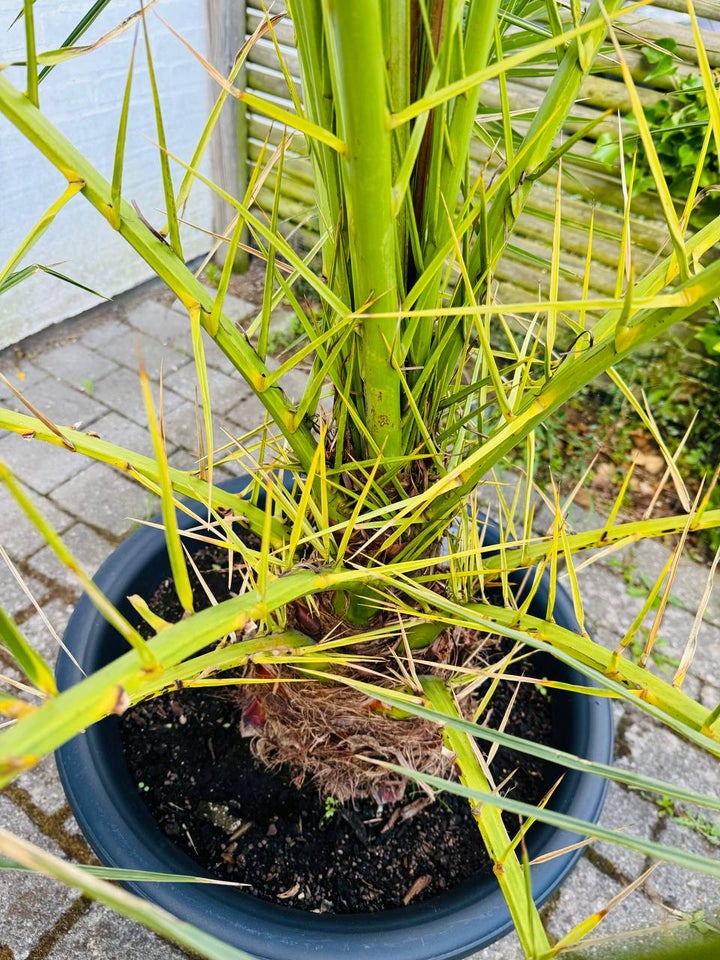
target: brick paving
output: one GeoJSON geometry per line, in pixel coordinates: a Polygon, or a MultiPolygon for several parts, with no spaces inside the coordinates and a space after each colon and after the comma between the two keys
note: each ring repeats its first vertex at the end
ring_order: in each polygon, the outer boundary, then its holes
{"type": "MultiPolygon", "coordinates": [[[[107,438],[149,453],[137,368],[138,341],[151,379],[156,382],[162,369],[170,462],[189,469],[196,459],[193,364],[186,316],[159,285],[150,284],[75,319],[64,322],[0,354],[0,370],[44,412],[62,424],[78,424],[107,438]]],[[[0,873],[0,960],[69,960],[137,956],[157,960],[177,960],[187,955],[146,930],[52,882],[29,875],[0,873]]],[[[70,453],[15,436],[1,436],[0,453],[35,496],[35,500],[91,572],[129,531],[157,508],[154,499],[119,473],[70,453]]],[[[720,905],[720,882],[662,865],[647,882],[615,907],[597,931],[597,946],[585,945],[575,956],[594,956],[608,935],[626,934],[614,947],[631,958],[648,934],[632,935],[641,927],[664,929],[679,921],[692,937],[691,916],[713,916],[720,905]]],[[[0,794],[0,823],[50,851],[90,863],[91,857],[64,800],[50,757],[0,794]]],[[[649,866],[642,856],[599,842],[588,849],[574,875],[543,909],[552,935],[560,936],[593,910],[601,909],[649,866]]],[[[715,762],[649,721],[644,714],[616,705],[618,763],[715,792],[719,781],[715,762]]],[[[4,490],[0,492],[0,540],[55,631],[61,635],[78,594],[75,582],[21,517],[4,490]]],[[[628,594],[628,583],[639,568],[657,574],[668,555],[665,546],[651,542],[633,548],[621,567],[605,565],[583,573],[582,582],[591,631],[603,642],[612,643],[619,624],[630,624],[640,602],[628,594]]],[[[612,784],[602,822],[642,836],[665,840],[695,852],[717,853],[720,816],[705,811],[706,831],[686,830],[642,796],[612,784]]],[[[221,441],[256,427],[261,407],[212,343],[207,348],[216,437],[221,441]]],[[[720,586],[717,582],[700,633],[688,689],[710,707],[720,701],[720,586]]],[[[661,635],[669,657],[682,652],[709,571],[703,566],[684,559],[661,635]]],[[[32,602],[5,566],[0,563],[0,592],[5,606],[44,655],[53,657],[56,643],[32,602]]],[[[513,934],[477,955],[485,960],[520,960],[521,950],[513,934]]],[[[234,320],[247,319],[256,309],[248,302],[232,296],[226,304],[234,320]]],[[[18,400],[0,383],[0,401],[21,410],[18,400]]],[[[303,388],[297,373],[288,386],[290,395],[303,388]]],[[[0,671],[13,674],[0,651],[0,671]]],[[[584,515],[571,518],[579,526],[591,522],[584,515]]]]}

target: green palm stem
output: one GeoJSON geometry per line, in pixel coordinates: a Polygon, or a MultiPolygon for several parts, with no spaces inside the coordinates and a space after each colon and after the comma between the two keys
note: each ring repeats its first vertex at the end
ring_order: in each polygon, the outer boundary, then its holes
{"type": "Polygon", "coordinates": [[[352,304],[356,310],[369,303],[368,313],[359,329],[359,364],[364,402],[365,421],[372,437],[388,459],[401,456],[400,379],[393,363],[397,337],[397,321],[390,317],[376,318],[371,314],[397,310],[399,303],[397,280],[397,250],[392,208],[392,137],[386,100],[386,75],[381,16],[378,0],[325,0],[323,7],[333,78],[338,129],[347,148],[340,156],[353,292],[352,304]]]}
{"type": "MultiPolygon", "coordinates": [[[[467,161],[481,90],[479,83],[476,88],[450,102],[452,108],[449,123],[441,122],[438,116],[430,131],[434,141],[426,182],[415,186],[422,196],[421,207],[420,241],[427,263],[451,235],[447,212],[455,210],[463,179],[467,173],[467,161]]],[[[457,58],[456,69],[446,82],[452,82],[461,76],[479,72],[486,66],[493,46],[500,0],[472,0],[466,12],[465,26],[457,25],[462,41],[462,56],[457,58]]],[[[432,345],[433,336],[432,323],[422,320],[411,333],[411,365],[422,369],[432,345]]],[[[428,287],[418,307],[435,306],[438,295],[438,284],[443,271],[442,267],[428,287]]],[[[454,36],[445,40],[446,55],[451,57],[450,42],[456,41],[454,36]]],[[[449,105],[443,105],[438,111],[449,111],[449,105]]]]}
{"type": "MultiPolygon", "coordinates": [[[[132,478],[143,478],[159,489],[160,481],[160,469],[155,459],[73,428],[59,425],[54,431],[45,423],[36,418],[0,407],[0,430],[7,430],[24,437],[64,448],[68,455],[86,456],[109,465],[132,478]],[[63,440],[69,441],[73,448],[72,454],[63,440]]],[[[232,511],[234,516],[244,519],[250,529],[261,535],[265,521],[265,512],[250,502],[214,485],[211,492],[211,502],[214,509],[222,508],[232,511]]],[[[169,471],[173,488],[178,495],[206,504],[208,500],[208,483],[172,466],[169,471]]],[[[271,527],[271,541],[274,547],[283,544],[284,526],[277,518],[271,527]]]]}
{"type": "Polygon", "coordinates": [[[720,295],[720,260],[673,289],[680,305],[642,310],[627,327],[619,320],[615,330],[586,350],[575,352],[561,363],[554,373],[521,407],[514,419],[505,422],[490,437],[471,448],[460,465],[436,482],[427,492],[427,507],[423,513],[424,522],[430,521],[429,527],[418,546],[420,550],[447,524],[448,519],[488,472],[524,438],[585,385],[635,351],[643,344],[656,338],[675,324],[690,318],[720,295]]]}
{"type": "Polygon", "coordinates": [[[492,270],[502,254],[514,224],[520,215],[534,183],[534,174],[545,162],[565,121],[576,102],[580,86],[589,71],[607,32],[606,26],[602,21],[603,8],[610,15],[622,7],[624,0],[605,0],[604,4],[593,0],[583,19],[587,24],[596,18],[601,21],[596,28],[570,42],[552,81],[517,153],[530,146],[523,158],[522,168],[516,170],[512,180],[506,179],[491,202],[487,212],[487,247],[481,239],[473,245],[468,264],[469,273],[475,282],[484,281],[487,269],[492,270]],[[485,250],[490,255],[489,263],[484,260],[485,250]]]}
{"type": "Polygon", "coordinates": [[[248,342],[226,315],[222,313],[216,331],[209,322],[213,297],[163,240],[144,225],[133,208],[125,201],[121,202],[119,227],[111,199],[111,185],[53,124],[21,93],[4,76],[0,75],[0,112],[71,182],[83,182],[82,194],[108,221],[179,298],[188,311],[201,307],[201,323],[259,398],[291,446],[303,468],[307,469],[311,463],[316,444],[308,423],[298,423],[280,387],[264,388],[264,381],[269,375],[268,369],[248,342]]]}
{"type": "MultiPolygon", "coordinates": [[[[314,195],[309,201],[317,204],[322,242],[323,273],[331,288],[345,305],[351,302],[351,282],[348,258],[347,224],[342,204],[341,173],[338,152],[313,138],[306,138],[314,172],[314,195]]],[[[297,38],[297,47],[303,90],[303,106],[310,120],[325,129],[332,130],[335,126],[334,97],[321,0],[286,0],[297,38]]],[[[345,383],[358,383],[356,339],[350,336],[338,344],[337,369],[342,371],[345,383]]],[[[344,402],[336,391],[335,404],[336,418],[341,436],[351,435],[353,449],[362,450],[358,432],[344,407],[344,402]]],[[[323,330],[329,331],[336,325],[337,314],[325,304],[322,311],[323,330]]],[[[338,456],[342,451],[342,445],[338,445],[338,456]]]]}
{"type": "MultiPolygon", "coordinates": [[[[136,650],[130,650],[58,696],[44,702],[39,708],[0,733],[0,788],[87,727],[118,710],[120,704],[151,693],[152,675],[143,664],[143,659],[136,650]]],[[[272,612],[301,597],[335,587],[357,578],[357,572],[345,571],[321,574],[300,570],[269,582],[262,596],[255,590],[195,613],[190,617],[169,626],[146,643],[158,664],[156,677],[162,690],[168,683],[168,670],[219,638],[236,631],[240,636],[248,622],[264,620],[272,612]]],[[[248,656],[273,649],[277,640],[271,634],[251,641],[241,641],[248,656]]]]}
{"type": "MultiPolygon", "coordinates": [[[[522,949],[526,957],[538,957],[549,951],[550,945],[543,924],[532,896],[529,868],[520,863],[503,821],[501,808],[470,800],[471,808],[492,865],[493,871],[508,907],[522,949]]],[[[474,737],[446,724],[441,731],[445,745],[454,755],[460,781],[463,785],[485,793],[493,793],[492,787],[478,757],[474,737]]],[[[446,684],[437,678],[425,677],[421,680],[423,691],[429,703],[436,711],[455,719],[461,719],[457,705],[446,684]]]]}
{"type": "MultiPolygon", "coordinates": [[[[418,42],[414,33],[413,0],[396,0],[396,2],[382,4],[383,32],[389,106],[392,113],[409,105],[412,94],[411,82],[412,72],[412,42],[418,42]]],[[[399,259],[398,272],[401,277],[406,277],[409,258],[409,244],[407,240],[407,208],[403,202],[395,214],[395,233],[399,239],[397,253],[399,259]]],[[[396,183],[401,164],[409,143],[409,131],[406,125],[394,131],[392,145],[392,184],[396,183]]]]}
{"type": "Polygon", "coordinates": [[[27,97],[35,106],[39,106],[39,83],[37,67],[36,39],[35,34],[33,0],[24,0],[23,7],[25,26],[26,50],[26,57],[27,97]]]}
{"type": "MultiPolygon", "coordinates": [[[[321,0],[286,0],[297,39],[296,47],[303,81],[303,106],[309,119],[315,124],[328,130],[334,129],[334,99],[326,46],[321,0]]],[[[344,303],[350,303],[350,286],[343,248],[342,233],[346,225],[342,222],[340,199],[342,195],[338,152],[309,136],[306,140],[316,174],[313,187],[320,218],[320,232],[326,236],[323,246],[323,268],[325,275],[332,278],[332,287],[344,303]]]]}
{"type": "MultiPolygon", "coordinates": [[[[421,238],[434,238],[427,248],[430,257],[450,234],[447,212],[455,209],[463,180],[467,173],[466,164],[478,109],[481,88],[479,83],[475,88],[452,101],[448,124],[436,124],[434,128],[436,141],[431,157],[427,181],[429,189],[424,198],[421,238]]],[[[472,0],[465,11],[463,3],[454,15],[465,18],[464,27],[458,22],[456,29],[461,32],[462,54],[456,55],[451,64],[452,75],[447,77],[448,84],[465,76],[480,72],[486,66],[493,47],[501,0],[472,0]]],[[[457,41],[451,37],[454,46],[457,41]]]]}
{"type": "MultiPolygon", "coordinates": [[[[138,651],[132,649],[60,695],[43,703],[37,710],[0,733],[0,788],[92,723],[112,713],[122,701],[153,693],[168,686],[171,670],[221,636],[241,631],[249,621],[266,619],[269,613],[301,597],[329,590],[342,590],[359,581],[374,582],[393,588],[400,584],[403,591],[434,607],[449,619],[558,652],[559,658],[584,665],[607,676],[609,688],[633,692],[637,705],[712,753],[720,752],[719,735],[709,722],[711,712],[662,679],[593,642],[557,625],[510,610],[481,604],[460,605],[420,585],[398,580],[390,568],[360,571],[342,569],[317,573],[301,569],[270,581],[262,595],[254,590],[199,612],[166,628],[147,643],[158,664],[156,676],[149,674],[138,651]]],[[[248,656],[276,648],[277,638],[268,636],[233,646],[239,657],[244,649],[248,656]]],[[[297,644],[302,646],[302,637],[296,636],[297,644]]]]}
{"type": "Polygon", "coordinates": [[[437,621],[464,626],[509,638],[549,654],[592,678],[613,693],[669,726],[686,739],[714,755],[720,756],[720,731],[712,726],[713,712],[667,681],[653,674],[647,669],[602,646],[589,638],[547,620],[504,607],[481,603],[459,603],[414,581],[405,580],[401,589],[410,597],[427,607],[428,611],[437,611],[437,621]]]}
{"type": "MultiPolygon", "coordinates": [[[[679,535],[687,528],[689,532],[697,532],[720,527],[720,508],[692,515],[688,514],[666,517],[658,517],[615,524],[570,534],[567,538],[568,547],[573,557],[583,552],[607,547],[617,544],[629,545],[648,539],[679,535]]],[[[517,547],[509,540],[501,555],[493,555],[483,559],[483,573],[488,574],[502,570],[514,570],[545,560],[553,550],[550,538],[543,537],[517,547]]]]}
{"type": "Polygon", "coordinates": [[[471,603],[464,606],[455,605],[457,615],[462,615],[469,621],[475,617],[485,625],[493,624],[505,636],[508,629],[517,628],[519,639],[531,646],[537,645],[564,654],[573,662],[593,671],[622,689],[623,699],[633,702],[712,754],[720,756],[720,734],[710,731],[707,726],[711,711],[690,697],[680,689],[619,654],[586,637],[541,618],[519,613],[511,609],[479,603],[471,603]]]}

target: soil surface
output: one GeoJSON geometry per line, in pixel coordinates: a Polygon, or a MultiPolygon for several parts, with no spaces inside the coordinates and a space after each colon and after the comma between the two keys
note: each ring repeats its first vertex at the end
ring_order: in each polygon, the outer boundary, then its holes
{"type": "MultiPolygon", "coordinates": [[[[356,913],[396,908],[437,895],[490,866],[467,800],[444,793],[431,803],[424,793],[410,786],[402,800],[379,807],[369,798],[341,805],[335,798],[323,799],[310,780],[299,788],[293,785],[292,770],[267,771],[252,754],[249,740],[240,736],[241,706],[230,688],[182,688],[136,706],[124,714],[120,725],[130,771],[160,829],[202,867],[218,878],[247,884],[252,895],[315,912],[356,913]]],[[[507,750],[498,750],[491,767],[496,783],[510,777],[504,793],[529,802],[538,802],[558,776],[557,768],[507,750]]],[[[521,684],[506,731],[544,742],[550,742],[551,703],[532,683],[521,684]]],[[[179,619],[180,613],[171,584],[165,582],[149,605],[167,619],[179,619]]],[[[484,722],[495,727],[502,719],[515,687],[502,682],[484,722]]],[[[220,600],[228,582],[212,555],[197,561],[220,600]]],[[[511,836],[518,828],[517,818],[506,818],[511,836]]]]}

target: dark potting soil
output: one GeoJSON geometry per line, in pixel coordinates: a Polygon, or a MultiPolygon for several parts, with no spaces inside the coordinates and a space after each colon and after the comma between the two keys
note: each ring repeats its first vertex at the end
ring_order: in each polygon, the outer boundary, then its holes
{"type": "MultiPolygon", "coordinates": [[[[343,804],[321,798],[311,782],[295,787],[289,770],[269,772],[253,757],[248,740],[240,736],[241,707],[227,688],[180,689],[131,708],[120,720],[123,743],[130,771],[161,830],[201,866],[219,879],[243,882],[254,896],[306,910],[344,914],[392,909],[434,896],[491,867],[467,800],[445,793],[429,804],[424,794],[409,787],[403,800],[381,807],[369,798],[343,804]]],[[[490,768],[497,784],[511,776],[505,792],[513,798],[537,803],[558,776],[558,769],[534,758],[499,749],[490,768]]],[[[545,743],[551,742],[551,704],[533,683],[521,684],[506,731],[545,743]]],[[[165,582],[149,605],[168,620],[179,619],[181,613],[170,584],[165,582]]],[[[227,577],[210,556],[201,565],[218,599],[227,594],[227,577]]],[[[510,684],[501,683],[493,702],[493,714],[486,723],[499,724],[514,691],[510,684]]],[[[517,818],[505,817],[511,836],[519,828],[517,818]]]]}

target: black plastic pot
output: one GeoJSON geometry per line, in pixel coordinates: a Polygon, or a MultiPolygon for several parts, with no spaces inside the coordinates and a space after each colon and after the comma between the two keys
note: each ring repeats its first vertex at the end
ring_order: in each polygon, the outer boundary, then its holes
{"type": "MultiPolygon", "coordinates": [[[[422,903],[381,913],[346,916],[321,915],[263,902],[234,888],[186,884],[130,882],[128,888],[213,935],[265,960],[368,958],[387,960],[458,960],[493,942],[511,929],[511,919],[493,876],[468,880],[452,891],[422,903]]],[[[88,842],[103,864],[140,870],[198,875],[202,870],[158,830],[130,776],[122,752],[117,717],[109,717],[59,749],[56,760],[68,801],[88,842]]],[[[127,595],[151,596],[159,582],[170,574],[162,531],[144,527],[130,536],[103,564],[94,580],[126,617],[132,614],[127,595]]],[[[603,698],[555,692],[553,706],[558,747],[593,761],[609,763],[612,757],[613,729],[610,702],[603,698]]],[[[86,672],[92,673],[126,651],[126,645],[83,595],[69,622],[64,640],[86,672]]],[[[604,799],[607,782],[596,776],[567,771],[551,807],[587,821],[598,820],[604,799]]],[[[550,896],[575,864],[582,851],[574,850],[532,868],[533,894],[538,904],[550,896]]],[[[527,836],[530,859],[577,842],[578,836],[537,823],[527,836]]],[[[62,653],[56,670],[59,687],[65,689],[82,679],[76,666],[62,653]]],[[[569,597],[558,590],[554,614],[557,622],[574,629],[575,619],[569,597]]],[[[557,679],[586,683],[575,672],[553,661],[553,674],[557,679]]],[[[534,612],[543,617],[548,600],[545,582],[536,596],[534,612]]],[[[248,480],[239,478],[227,486],[240,492],[248,480]]],[[[486,541],[494,535],[489,526],[486,541]]]]}

